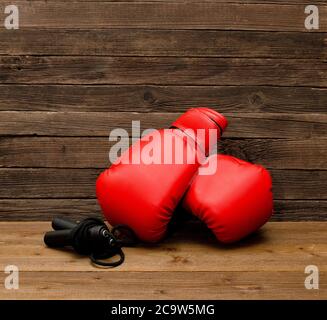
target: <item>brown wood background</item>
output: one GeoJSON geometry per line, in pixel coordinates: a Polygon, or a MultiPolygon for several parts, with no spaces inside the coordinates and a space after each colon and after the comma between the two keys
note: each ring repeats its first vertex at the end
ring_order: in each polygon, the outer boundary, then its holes
{"type": "MultiPolygon", "coordinates": [[[[132,120],[140,120],[143,127],[165,127],[182,112],[193,106],[209,106],[227,115],[230,125],[221,144],[221,151],[264,165],[273,173],[275,208],[274,221],[327,220],[327,69],[326,58],[327,6],[325,1],[315,1],[320,10],[320,30],[310,32],[304,29],[304,7],[312,1],[296,0],[280,1],[194,1],[49,1],[15,1],[20,10],[20,30],[10,30],[0,27],[0,220],[50,220],[54,215],[66,214],[79,218],[99,211],[95,198],[95,180],[100,171],[108,165],[109,131],[117,126],[130,130],[132,120]]],[[[4,12],[5,1],[0,2],[0,12],[4,12]]]]}

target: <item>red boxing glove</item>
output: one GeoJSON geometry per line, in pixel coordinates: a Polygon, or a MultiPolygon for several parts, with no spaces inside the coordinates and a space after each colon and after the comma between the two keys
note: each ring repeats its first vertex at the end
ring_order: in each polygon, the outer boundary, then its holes
{"type": "Polygon", "coordinates": [[[163,238],[172,215],[177,205],[181,200],[189,185],[192,178],[197,172],[202,161],[214,146],[227,125],[226,119],[220,114],[213,110],[206,108],[195,108],[188,111],[175,121],[172,125],[172,129],[162,129],[152,134],[147,135],[134,144],[108,169],[99,176],[96,183],[96,192],[99,203],[106,218],[111,225],[123,224],[129,226],[136,234],[140,240],[147,242],[156,242],[163,238]],[[152,162],[149,150],[151,146],[157,147],[155,153],[159,161],[152,162]],[[185,161],[185,157],[191,154],[196,155],[192,164],[185,161]],[[215,140],[208,138],[213,130],[217,135],[215,140]],[[177,162],[176,159],[182,154],[183,161],[177,162]],[[203,129],[204,134],[198,134],[196,129],[203,129]],[[133,158],[140,159],[139,163],[132,162],[133,158]],[[171,141],[170,148],[166,142],[171,141]],[[195,131],[192,135],[189,128],[195,131]],[[176,158],[169,163],[168,159],[176,158]]]}
{"type": "Polygon", "coordinates": [[[242,160],[226,155],[212,155],[207,161],[216,160],[217,170],[213,175],[197,175],[194,179],[186,195],[183,200],[183,207],[205,222],[208,227],[212,230],[218,240],[224,243],[231,243],[239,240],[253,232],[265,224],[272,214],[273,205],[272,188],[271,178],[267,170],[261,166],[252,164],[242,160]]]}

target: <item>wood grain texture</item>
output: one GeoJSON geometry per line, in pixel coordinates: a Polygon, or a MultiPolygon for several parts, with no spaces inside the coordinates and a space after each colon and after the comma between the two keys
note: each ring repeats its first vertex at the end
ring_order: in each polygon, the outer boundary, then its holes
{"type": "Polygon", "coordinates": [[[105,56],[178,56],[201,57],[232,57],[295,58],[322,59],[327,57],[327,53],[325,49],[326,33],[279,32],[231,31],[207,30],[167,30],[133,29],[91,30],[87,29],[77,30],[73,29],[63,30],[56,30],[50,29],[46,30],[22,29],[15,31],[15,41],[12,37],[12,30],[3,29],[0,30],[0,55],[81,55],[86,56],[90,55],[105,56]]]}
{"type": "Polygon", "coordinates": [[[274,203],[274,215],[272,218],[273,221],[312,221],[327,220],[327,201],[323,201],[318,200],[314,201],[292,200],[293,201],[285,200],[275,200],[274,203]]]}
{"type": "Polygon", "coordinates": [[[0,169],[0,179],[2,183],[2,187],[0,190],[0,198],[95,198],[95,182],[101,170],[99,169],[62,169],[33,169],[27,168],[25,169],[0,169]]]}
{"type": "Polygon", "coordinates": [[[110,85],[91,86],[79,85],[74,86],[66,85],[11,85],[0,85],[0,111],[35,111],[96,112],[163,112],[185,112],[189,107],[204,106],[213,108],[221,112],[238,112],[239,115],[250,112],[265,113],[289,113],[291,118],[296,113],[325,113],[327,102],[327,89],[321,88],[293,87],[241,86],[158,86],[124,85],[120,86],[110,85]]]}
{"type": "MultiPolygon", "coordinates": [[[[100,214],[95,199],[95,180],[101,169],[109,165],[107,153],[110,145],[107,139],[110,130],[121,126],[131,134],[131,121],[140,120],[142,129],[166,127],[181,113],[190,107],[207,106],[224,113],[230,122],[219,150],[253,162],[260,163],[271,169],[274,182],[275,208],[274,220],[326,220],[327,129],[326,125],[327,85],[326,50],[327,6],[325,1],[318,1],[320,16],[320,30],[311,32],[304,29],[305,5],[313,3],[307,0],[271,1],[249,0],[165,1],[161,0],[147,1],[16,1],[20,11],[20,30],[0,29],[0,179],[0,219],[45,220],[53,214],[69,213],[71,217],[84,217],[93,212],[100,214]]],[[[2,13],[5,3],[0,3],[2,13]]]]}
{"type": "MultiPolygon", "coordinates": [[[[116,269],[108,269],[107,274],[128,271],[150,272],[169,271],[191,272],[202,271],[233,271],[237,272],[256,271],[279,271],[283,272],[292,271],[303,272],[305,266],[311,263],[320,266],[320,271],[327,271],[327,267],[324,263],[326,256],[327,237],[323,234],[327,224],[323,222],[294,223],[269,222],[256,233],[238,243],[230,245],[220,244],[205,226],[196,221],[192,221],[185,224],[162,242],[155,244],[140,244],[136,247],[124,248],[126,255],[126,263],[116,269]],[[256,264],[252,263],[255,258],[256,264]]],[[[2,221],[0,225],[2,240],[0,248],[0,265],[7,265],[11,259],[13,264],[20,266],[20,270],[29,272],[38,271],[81,271],[100,272],[104,269],[92,266],[87,257],[79,255],[68,249],[49,249],[43,242],[43,234],[51,229],[51,222],[6,222],[2,221]]]]}
{"type": "MultiPolygon", "coordinates": [[[[121,128],[127,131],[129,135],[133,134],[133,121],[139,121],[141,131],[150,128],[169,128],[171,124],[182,113],[137,113],[115,112],[29,112],[0,111],[1,124],[0,129],[0,135],[21,136],[66,136],[109,137],[110,132],[117,128],[121,128]]],[[[243,113],[224,113],[229,122],[229,126],[222,136],[228,138],[291,138],[298,139],[300,136],[302,139],[317,138],[319,139],[327,137],[327,115],[323,113],[317,114],[295,114],[263,113],[243,113]]],[[[5,140],[0,138],[0,145],[5,140]]],[[[220,107],[215,109],[220,112],[220,107]]]]}
{"type": "MultiPolygon", "coordinates": [[[[63,216],[68,217],[74,220],[79,220],[94,215],[102,217],[100,208],[96,199],[0,199],[0,221],[47,221],[52,219],[57,216],[63,216]]],[[[327,201],[323,200],[274,200],[274,214],[270,221],[327,221],[327,201]]]]}
{"type": "MultiPolygon", "coordinates": [[[[106,168],[110,165],[109,158],[109,151],[117,141],[111,141],[107,138],[85,137],[66,138],[50,137],[29,137],[11,138],[0,138],[0,167],[8,167],[53,168],[106,168]]],[[[327,170],[327,139],[319,139],[294,139],[296,140],[285,139],[225,139],[219,144],[218,151],[227,154],[237,157],[244,160],[263,165],[269,169],[314,169],[327,170]]],[[[124,151],[129,147],[130,143],[129,139],[123,139],[117,138],[124,151]]]]}
{"type": "MultiPolygon", "coordinates": [[[[74,2],[60,1],[52,2],[34,1],[27,4],[25,1],[16,1],[16,5],[20,8],[20,28],[146,28],[165,29],[169,28],[180,29],[212,29],[235,30],[257,30],[280,31],[306,31],[304,24],[304,5],[274,4],[269,3],[253,4],[203,2],[102,2],[74,2]]],[[[327,5],[320,4],[320,31],[327,31],[327,5]]],[[[0,4],[0,10],[4,13],[4,4],[0,4]]]]}
{"type": "Polygon", "coordinates": [[[101,218],[101,212],[96,199],[0,199],[0,221],[48,221],[57,216],[64,216],[74,220],[79,220],[95,215],[101,218]]]}
{"type": "Polygon", "coordinates": [[[236,140],[224,139],[219,149],[224,152],[223,153],[232,155],[244,160],[262,165],[268,168],[285,169],[327,169],[327,139],[311,139],[305,140],[298,139],[294,140],[282,139],[248,139],[236,140]]]}
{"type": "MultiPolygon", "coordinates": [[[[95,198],[95,181],[102,169],[71,169],[35,168],[0,168],[0,180],[2,184],[0,191],[0,198],[12,199],[19,198],[95,198]]],[[[297,200],[301,199],[308,200],[327,200],[326,186],[327,170],[285,170],[273,169],[270,170],[273,180],[273,190],[275,200],[284,199],[297,200]]]]}
{"type": "Polygon", "coordinates": [[[0,288],[0,299],[18,299],[22,300],[39,299],[49,299],[64,300],[71,299],[94,300],[103,299],[107,300],[146,299],[156,300],[211,299],[253,299],[258,300],[275,299],[296,300],[300,299],[311,300],[326,300],[326,289],[325,284],[326,272],[321,273],[322,284],[320,290],[305,290],[303,283],[304,279],[303,272],[216,272],[120,272],[115,274],[102,271],[95,274],[91,272],[21,272],[21,289],[14,292],[0,288]]]}
{"type": "Polygon", "coordinates": [[[125,248],[126,262],[118,268],[105,270],[93,267],[87,257],[81,257],[69,251],[47,249],[42,242],[43,233],[50,228],[50,223],[34,222],[28,223],[24,222],[16,223],[0,222],[2,238],[0,249],[0,265],[16,264],[20,269],[20,289],[13,291],[0,289],[0,299],[14,298],[19,299],[53,298],[58,299],[71,298],[86,299],[147,299],[196,299],[242,298],[253,299],[281,298],[294,299],[326,299],[326,257],[327,239],[324,235],[325,223],[269,223],[258,233],[238,244],[230,246],[220,245],[199,223],[189,223],[167,240],[155,246],[139,246],[135,248],[125,248]],[[305,290],[304,285],[304,268],[310,264],[318,265],[320,272],[320,290],[305,290]]]}
{"type": "Polygon", "coordinates": [[[82,57],[78,56],[70,57],[66,56],[62,57],[9,56],[0,56],[0,83],[17,84],[125,84],[186,85],[261,85],[327,87],[327,66],[322,60],[312,59],[272,59],[218,58],[150,57],[108,57],[92,56],[82,57]]]}

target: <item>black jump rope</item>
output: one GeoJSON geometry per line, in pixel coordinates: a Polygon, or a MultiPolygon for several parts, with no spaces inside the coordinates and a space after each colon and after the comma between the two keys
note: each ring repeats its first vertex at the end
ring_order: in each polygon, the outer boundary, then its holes
{"type": "Polygon", "coordinates": [[[104,222],[97,218],[88,218],[83,220],[78,223],[70,220],[59,218],[55,218],[52,222],[52,228],[56,231],[50,231],[45,234],[44,241],[47,246],[54,248],[72,247],[77,253],[89,256],[93,264],[106,267],[114,267],[118,266],[124,262],[125,256],[122,250],[122,247],[133,246],[137,243],[137,238],[133,231],[129,227],[122,225],[117,225],[110,230],[104,222]],[[118,260],[110,261],[103,261],[112,258],[115,256],[119,256],[118,260]]]}

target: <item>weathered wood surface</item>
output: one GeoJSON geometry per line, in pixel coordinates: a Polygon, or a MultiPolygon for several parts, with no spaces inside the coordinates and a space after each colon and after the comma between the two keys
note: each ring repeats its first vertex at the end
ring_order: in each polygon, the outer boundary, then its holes
{"type": "Polygon", "coordinates": [[[323,60],[315,59],[274,59],[244,58],[199,58],[177,57],[126,57],[80,56],[44,56],[40,57],[32,56],[0,56],[0,79],[1,83],[40,84],[117,84],[126,85],[135,84],[174,85],[241,85],[303,86],[312,87],[327,87],[327,67],[323,60]]]}
{"type": "MultiPolygon", "coordinates": [[[[327,7],[325,1],[316,1],[320,14],[320,30],[310,32],[304,29],[305,5],[313,4],[308,0],[270,1],[251,0],[163,1],[32,1],[16,1],[20,11],[20,30],[0,29],[0,206],[0,220],[44,220],[66,212],[75,218],[84,217],[92,212],[99,213],[94,190],[95,179],[102,168],[109,166],[108,155],[110,144],[107,138],[112,128],[121,127],[131,133],[131,121],[140,120],[142,129],[166,127],[181,113],[190,107],[203,106],[212,107],[226,115],[230,123],[219,150],[250,161],[261,163],[271,170],[274,182],[275,208],[274,220],[326,220],[327,129],[326,125],[327,87],[326,56],[327,7]]],[[[3,13],[4,1],[0,6],[3,13]]]]}
{"type": "MultiPolygon", "coordinates": [[[[240,117],[245,113],[283,113],[292,118],[295,113],[305,113],[309,114],[320,113],[326,114],[327,88],[290,87],[252,86],[160,86],[124,85],[120,86],[112,85],[89,86],[85,85],[22,85],[13,84],[9,85],[0,85],[0,111],[36,111],[113,112],[169,112],[185,112],[189,107],[204,106],[211,107],[221,112],[237,112],[240,117]]],[[[85,117],[93,116],[86,113],[85,117]]]]}
{"type": "MultiPolygon", "coordinates": [[[[61,168],[105,168],[110,165],[108,153],[111,148],[117,141],[110,142],[108,138],[86,137],[59,137],[22,137],[18,138],[0,138],[0,167],[61,168]]],[[[327,138],[323,139],[230,139],[224,139],[219,145],[218,152],[229,154],[248,161],[264,165],[269,169],[304,169],[309,170],[314,169],[327,170],[327,138]]],[[[130,142],[129,139],[117,139],[120,144],[124,144],[124,151],[128,148],[130,142]]]]}
{"type": "MultiPolygon", "coordinates": [[[[180,29],[208,29],[286,31],[306,31],[304,24],[305,14],[303,5],[296,4],[264,3],[249,4],[213,2],[100,2],[94,2],[40,1],[27,2],[22,0],[14,3],[20,8],[21,28],[142,28],[165,29],[169,28],[180,29]]],[[[327,31],[327,8],[326,4],[320,4],[320,31],[327,31]]],[[[4,4],[0,3],[0,10],[4,13],[4,4]]]]}
{"type": "Polygon", "coordinates": [[[4,29],[0,30],[0,55],[61,55],[104,56],[108,55],[115,56],[175,56],[198,57],[233,57],[272,58],[295,58],[322,59],[327,57],[327,51],[325,47],[326,33],[280,32],[231,31],[211,30],[164,30],[142,29],[113,29],[109,30],[103,29],[99,30],[81,29],[56,30],[50,29],[22,29],[15,31],[15,38],[13,42],[12,31],[4,29]]]}
{"type": "MultiPolygon", "coordinates": [[[[0,190],[0,198],[95,198],[95,181],[102,169],[66,169],[44,168],[0,168],[0,179],[2,186],[0,190]]],[[[293,200],[304,199],[327,200],[326,186],[327,170],[286,170],[272,169],[270,171],[272,175],[274,188],[274,195],[275,199],[286,199],[293,200]]]]}
{"type": "Polygon", "coordinates": [[[327,239],[324,234],[326,223],[269,223],[256,234],[238,244],[227,246],[220,245],[207,230],[197,223],[189,223],[164,242],[155,246],[139,246],[135,248],[125,248],[126,262],[118,268],[106,270],[93,267],[87,257],[81,257],[69,251],[46,248],[43,243],[43,233],[50,228],[50,222],[0,222],[0,231],[2,238],[0,246],[0,266],[11,264],[18,265],[20,272],[20,289],[15,291],[0,288],[0,299],[25,299],[48,298],[63,299],[67,298],[90,299],[146,299],[189,299],[193,298],[210,299],[228,298],[239,299],[243,298],[252,299],[327,299],[326,277],[327,239]],[[305,267],[312,264],[318,265],[320,273],[320,290],[308,290],[304,288],[305,267]]]}
{"type": "MultiPolygon", "coordinates": [[[[253,299],[258,300],[275,299],[296,300],[300,299],[311,300],[326,300],[326,288],[323,283],[321,290],[308,290],[304,288],[304,271],[299,272],[234,272],[228,271],[222,272],[122,272],[115,274],[109,274],[105,271],[95,273],[89,272],[21,272],[21,289],[16,291],[0,289],[0,299],[19,299],[23,300],[38,299],[52,299],[61,300],[78,299],[89,300],[106,299],[110,300],[123,299],[146,299],[157,300],[168,299],[173,300],[198,299],[253,299]]],[[[322,272],[322,279],[326,277],[326,272],[322,272]]]]}
{"type": "MultiPolygon", "coordinates": [[[[327,240],[323,233],[326,223],[311,222],[307,223],[291,223],[271,222],[266,225],[255,234],[237,244],[229,245],[219,244],[212,234],[202,225],[197,222],[190,222],[176,230],[174,234],[159,244],[153,245],[139,245],[134,248],[125,248],[127,262],[117,269],[109,269],[107,273],[125,271],[262,271],[302,271],[307,264],[316,264],[320,266],[321,271],[327,271],[327,267],[325,264],[327,240]],[[253,259],[256,259],[257,263],[253,265],[253,259]],[[289,233],[294,236],[289,240],[289,233]],[[143,264],[136,263],[143,259],[143,264]],[[268,265],[266,260],[272,260],[268,265]],[[203,263],[204,259],[208,263],[203,263]]],[[[95,268],[90,264],[88,258],[76,254],[68,250],[56,250],[47,248],[43,242],[43,236],[45,232],[51,229],[51,222],[1,222],[0,227],[2,238],[0,249],[0,264],[5,265],[10,262],[19,266],[21,271],[103,271],[103,269],[95,268]],[[76,258],[72,264],[71,258],[76,258]],[[31,257],[30,262],[25,258],[31,257]]]]}
{"type": "Polygon", "coordinates": [[[327,201],[321,200],[310,201],[302,200],[289,201],[285,200],[274,200],[274,214],[272,218],[273,221],[301,221],[327,220],[327,201]]]}
{"type": "MultiPolygon", "coordinates": [[[[0,199],[0,220],[7,221],[47,221],[52,219],[57,216],[65,216],[75,220],[80,220],[91,215],[95,215],[101,218],[101,211],[96,199],[41,199],[0,199]]],[[[270,221],[320,221],[327,220],[327,200],[274,200],[274,214],[270,221]]]]}
{"type": "MultiPolygon", "coordinates": [[[[149,113],[103,112],[26,112],[4,111],[0,113],[1,122],[0,131],[0,144],[6,143],[6,139],[1,136],[49,136],[54,137],[58,136],[67,137],[109,137],[111,131],[117,128],[125,129],[129,135],[133,134],[133,121],[139,121],[141,131],[150,128],[169,128],[171,124],[182,113],[149,113]]],[[[327,115],[323,113],[317,114],[302,114],[258,113],[240,113],[224,113],[228,120],[229,125],[223,136],[225,138],[257,138],[296,139],[300,141],[307,139],[317,138],[318,140],[327,137],[327,115]]],[[[15,146],[15,140],[11,142],[15,146]]],[[[43,141],[39,140],[34,139],[34,141],[43,141]]],[[[17,137],[16,141],[20,141],[17,137]]]]}

